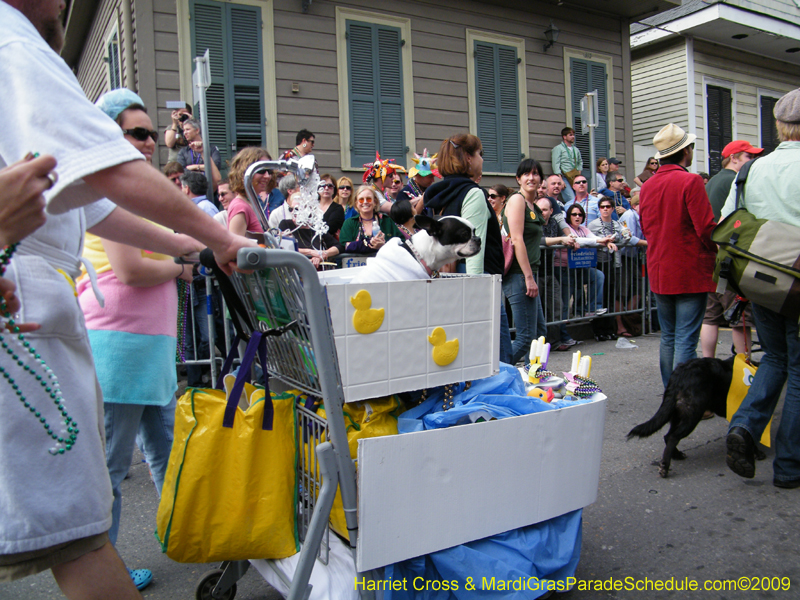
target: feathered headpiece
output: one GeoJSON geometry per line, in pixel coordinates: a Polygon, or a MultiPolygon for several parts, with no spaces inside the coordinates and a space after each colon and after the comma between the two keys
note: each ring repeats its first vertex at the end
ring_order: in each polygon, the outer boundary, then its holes
{"type": "Polygon", "coordinates": [[[371,184],[377,179],[385,180],[386,177],[395,173],[395,172],[406,173],[405,168],[394,163],[394,159],[387,159],[381,160],[379,153],[376,151],[376,160],[372,163],[363,164],[365,171],[363,179],[364,184],[371,184]]]}
{"type": "Polygon", "coordinates": [[[441,179],[441,175],[435,165],[435,162],[438,154],[433,154],[429,158],[427,148],[424,148],[422,155],[415,153],[412,160],[416,165],[410,169],[408,174],[411,179],[417,175],[427,176],[432,174],[441,179]]]}

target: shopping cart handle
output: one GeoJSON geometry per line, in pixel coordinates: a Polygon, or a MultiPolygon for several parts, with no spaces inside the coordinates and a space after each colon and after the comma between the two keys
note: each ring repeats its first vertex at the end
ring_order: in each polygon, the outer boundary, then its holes
{"type": "Polygon", "coordinates": [[[302,273],[311,269],[311,273],[316,274],[316,271],[310,261],[303,255],[297,252],[286,250],[258,248],[242,248],[238,251],[237,258],[237,266],[243,270],[260,270],[272,267],[292,267],[302,273]]]}

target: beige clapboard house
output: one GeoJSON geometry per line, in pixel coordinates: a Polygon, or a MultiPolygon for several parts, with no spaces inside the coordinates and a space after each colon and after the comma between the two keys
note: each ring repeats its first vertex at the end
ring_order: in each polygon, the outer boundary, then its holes
{"type": "Polygon", "coordinates": [[[720,168],[722,148],[733,139],[745,139],[753,144],[771,150],[778,144],[772,111],[775,101],[785,93],[800,86],[800,0],[689,0],[680,6],[631,26],[633,109],[633,132],[637,173],[641,172],[648,156],[653,155],[652,138],[662,126],[671,121],[697,136],[695,159],[692,170],[715,174],[720,168]]]}
{"type": "MultiPolygon", "coordinates": [[[[597,156],[617,156],[626,164],[633,157],[630,24],[680,4],[675,0],[597,2],[593,0],[542,1],[494,0],[352,0],[348,2],[313,0],[72,0],[68,8],[67,44],[63,53],[91,100],[115,86],[126,86],[141,94],[162,131],[170,123],[166,100],[191,100],[193,58],[210,48],[212,72],[208,117],[212,140],[226,158],[245,145],[262,144],[274,155],[293,146],[295,133],[303,127],[317,134],[315,151],[321,170],[356,177],[362,164],[373,159],[375,150],[408,166],[415,150],[436,150],[445,136],[468,130],[480,136],[485,147],[484,183],[509,182],[521,157],[534,156],[550,167],[550,149],[560,141],[559,132],[568,123],[581,132],[579,101],[587,91],[599,90],[600,118],[596,143],[597,156]],[[544,49],[551,22],[560,35],[551,47],[544,49]]],[[[588,136],[579,135],[578,143],[588,156],[588,136]]],[[[157,159],[163,164],[167,155],[162,143],[157,159]]]]}

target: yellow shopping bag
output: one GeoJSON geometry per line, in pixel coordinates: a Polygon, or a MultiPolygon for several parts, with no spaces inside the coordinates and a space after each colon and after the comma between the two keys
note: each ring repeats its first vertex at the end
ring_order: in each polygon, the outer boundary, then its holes
{"type": "MultiPolygon", "coordinates": [[[[217,561],[288,557],[299,551],[296,522],[297,493],[298,489],[296,473],[297,445],[294,395],[272,395],[266,403],[264,389],[242,383],[250,405],[244,410],[238,406],[238,395],[211,389],[190,389],[179,399],[176,411],[174,440],[158,512],[156,537],[169,557],[179,562],[203,563],[217,561]],[[223,426],[227,410],[230,427],[223,426]]],[[[243,359],[240,375],[250,369],[243,359]]]]}
{"type": "MultiPolygon", "coordinates": [[[[732,381],[728,392],[727,403],[726,419],[730,422],[733,416],[736,412],[747,394],[754,378],[757,368],[748,363],[744,354],[737,354],[734,361],[732,381]]],[[[760,442],[765,446],[770,447],[770,436],[772,417],[766,427],[762,435],[760,442]]]]}
{"type": "MultiPolygon", "coordinates": [[[[343,415],[347,431],[350,456],[354,461],[357,457],[358,440],[381,436],[398,434],[397,418],[403,408],[397,396],[386,397],[344,404],[343,415]]],[[[340,490],[337,489],[330,515],[330,527],[341,536],[347,539],[348,533],[340,490]]],[[[316,411],[321,417],[326,418],[326,412],[323,406],[316,411]]],[[[324,433],[318,443],[326,441],[324,433]]]]}

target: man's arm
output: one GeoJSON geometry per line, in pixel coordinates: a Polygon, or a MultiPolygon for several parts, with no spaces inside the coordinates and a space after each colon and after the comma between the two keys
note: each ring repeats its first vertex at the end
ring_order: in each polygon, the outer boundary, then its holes
{"type": "Polygon", "coordinates": [[[196,206],[158,171],[143,161],[129,161],[84,177],[85,182],[98,192],[133,213],[188,235],[200,241],[212,249],[219,264],[228,274],[235,265],[237,249],[256,245],[253,241],[232,234],[215,223],[213,219],[196,206]]]}
{"type": "Polygon", "coordinates": [[[551,154],[551,162],[553,173],[561,175],[562,171],[561,164],[561,160],[563,152],[562,146],[559,144],[552,149],[551,154]]]}

